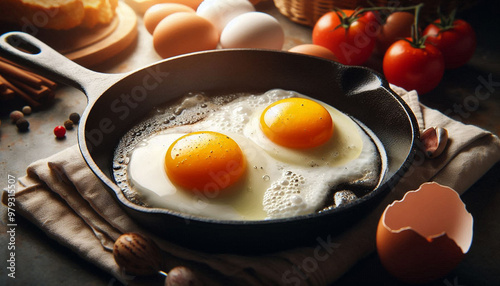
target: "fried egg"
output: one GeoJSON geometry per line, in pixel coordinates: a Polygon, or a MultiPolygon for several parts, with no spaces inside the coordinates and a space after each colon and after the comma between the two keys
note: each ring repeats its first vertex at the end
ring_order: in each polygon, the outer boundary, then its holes
{"type": "MultiPolygon", "coordinates": [[[[176,212],[193,216],[224,220],[260,220],[291,217],[313,213],[323,209],[336,187],[369,177],[379,178],[381,159],[376,145],[360,126],[349,117],[331,106],[295,92],[277,89],[261,94],[239,94],[220,104],[211,105],[213,109],[188,124],[174,124],[170,127],[143,137],[140,142],[117,157],[124,161],[122,156],[126,157],[126,166],[116,177],[136,194],[141,202],[150,207],[163,208],[176,212]]],[[[180,114],[196,107],[206,107],[212,100],[209,96],[197,95],[194,101],[192,97],[185,99],[175,111],[180,114]]]]}

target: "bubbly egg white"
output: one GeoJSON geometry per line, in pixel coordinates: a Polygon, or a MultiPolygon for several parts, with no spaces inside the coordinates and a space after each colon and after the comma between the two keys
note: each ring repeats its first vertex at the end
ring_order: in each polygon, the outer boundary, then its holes
{"type": "MultiPolygon", "coordinates": [[[[316,212],[324,207],[327,196],[332,195],[330,190],[339,184],[351,182],[362,178],[369,174],[379,176],[380,170],[379,152],[369,136],[349,117],[332,107],[320,102],[329,111],[335,125],[334,135],[328,142],[318,147],[305,150],[294,150],[280,146],[270,141],[261,131],[259,125],[260,114],[269,104],[284,98],[302,96],[294,92],[280,90],[272,90],[264,94],[240,96],[211,113],[202,120],[192,124],[173,127],[151,135],[132,149],[128,165],[127,175],[130,184],[148,206],[163,208],[191,215],[226,220],[258,220],[291,217],[316,212]],[[245,156],[248,165],[246,174],[233,188],[230,196],[213,198],[203,190],[191,191],[182,189],[170,182],[164,170],[164,159],[167,149],[175,140],[184,135],[195,131],[214,131],[227,135],[237,142],[245,156]]],[[[202,104],[203,100],[198,98],[198,104],[202,104]]]]}

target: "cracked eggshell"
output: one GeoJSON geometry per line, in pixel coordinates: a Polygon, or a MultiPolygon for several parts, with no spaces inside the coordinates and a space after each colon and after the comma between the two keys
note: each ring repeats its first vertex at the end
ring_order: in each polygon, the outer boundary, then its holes
{"type": "Polygon", "coordinates": [[[379,257],[386,270],[399,280],[409,283],[423,283],[432,281],[446,275],[458,265],[471,246],[473,233],[473,217],[466,209],[457,192],[450,188],[431,181],[431,183],[423,183],[418,190],[407,192],[402,200],[395,201],[386,208],[379,221],[376,238],[376,244],[379,257]]]}

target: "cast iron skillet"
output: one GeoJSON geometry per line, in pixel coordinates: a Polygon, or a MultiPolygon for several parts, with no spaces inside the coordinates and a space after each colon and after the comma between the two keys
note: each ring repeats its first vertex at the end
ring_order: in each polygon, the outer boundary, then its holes
{"type": "Polygon", "coordinates": [[[35,66],[49,76],[81,89],[88,96],[88,105],[83,114],[78,132],[78,142],[83,156],[89,166],[127,213],[145,227],[170,240],[189,247],[209,251],[226,252],[263,252],[316,243],[318,238],[337,232],[350,225],[376,205],[405,172],[413,160],[418,132],[414,115],[404,102],[392,91],[383,77],[367,68],[344,66],[334,62],[303,55],[278,51],[256,50],[222,50],[201,52],[168,59],[129,73],[121,74],[103,74],[86,69],[69,60],[35,38],[25,33],[13,32],[0,36],[0,51],[7,57],[25,65],[35,66]],[[373,131],[382,143],[388,157],[388,167],[381,184],[377,189],[353,203],[330,211],[291,218],[265,221],[223,221],[195,218],[166,210],[141,207],[128,201],[112,179],[112,162],[114,150],[122,136],[136,123],[155,106],[183,95],[191,91],[222,92],[262,92],[277,88],[296,91],[323,101],[354,117],[373,131]]]}

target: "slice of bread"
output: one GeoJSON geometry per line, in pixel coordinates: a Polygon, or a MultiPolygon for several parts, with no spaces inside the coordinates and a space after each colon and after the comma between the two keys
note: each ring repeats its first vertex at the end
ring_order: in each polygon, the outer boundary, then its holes
{"type": "Polygon", "coordinates": [[[79,0],[0,0],[0,20],[7,22],[17,23],[23,27],[28,27],[32,29],[36,28],[57,29],[68,29],[79,25],[83,20],[85,12],[83,3],[79,0]]]}
{"type": "Polygon", "coordinates": [[[99,23],[109,23],[115,17],[116,13],[116,8],[118,5],[118,0],[103,0],[103,7],[100,11],[99,19],[99,23]]]}
{"type": "Polygon", "coordinates": [[[82,24],[87,27],[92,27],[96,25],[99,21],[99,12],[105,1],[101,0],[82,0],[83,4],[84,4],[85,14],[82,24]]]}
{"type": "Polygon", "coordinates": [[[0,0],[0,21],[11,22],[23,25],[31,25],[35,27],[48,29],[65,30],[80,26],[91,28],[98,24],[106,24],[110,22],[115,15],[115,10],[118,4],[118,0],[0,0]]]}
{"type": "Polygon", "coordinates": [[[88,27],[92,27],[98,24],[106,24],[110,22],[113,18],[115,14],[115,10],[119,0],[82,0],[85,8],[85,16],[82,25],[88,27]]]}

